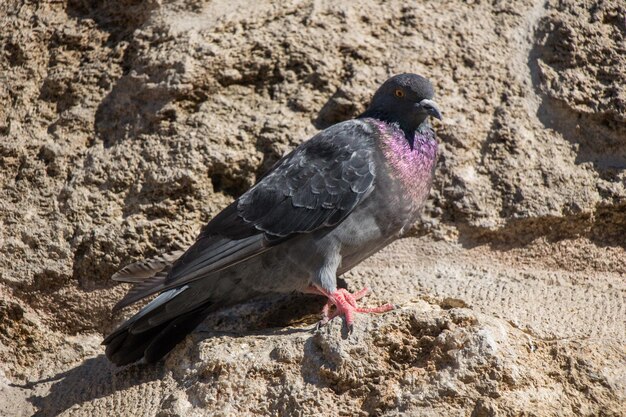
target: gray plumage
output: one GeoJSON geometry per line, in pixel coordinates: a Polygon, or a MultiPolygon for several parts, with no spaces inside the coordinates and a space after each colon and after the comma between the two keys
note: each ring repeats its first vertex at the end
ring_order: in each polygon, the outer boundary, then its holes
{"type": "Polygon", "coordinates": [[[359,118],[334,125],[316,135],[280,160],[259,182],[210,221],[202,230],[195,243],[183,254],[169,254],[126,267],[113,277],[117,280],[136,283],[134,287],[115,308],[121,308],[152,294],[160,295],[105,339],[106,355],[119,366],[142,358],[151,363],[161,358],[212,311],[269,293],[304,292],[313,287],[329,293],[336,291],[336,278],[395,239],[414,222],[430,188],[436,154],[430,150],[435,136],[426,121],[428,115],[441,116],[432,99],[432,86],[423,78],[410,73],[390,78],[377,92],[368,110],[359,118]],[[417,170],[412,178],[411,167],[417,170]]]}
{"type": "Polygon", "coordinates": [[[137,283],[153,277],[157,274],[169,268],[185,251],[174,251],[159,255],[150,259],[136,262],[125,267],[113,275],[110,279],[121,282],[137,283]]]}

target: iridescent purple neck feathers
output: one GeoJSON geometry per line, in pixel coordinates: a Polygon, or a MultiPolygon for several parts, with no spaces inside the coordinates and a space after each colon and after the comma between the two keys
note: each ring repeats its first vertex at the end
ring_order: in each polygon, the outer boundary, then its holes
{"type": "Polygon", "coordinates": [[[437,157],[437,144],[434,132],[428,125],[423,125],[415,131],[414,136],[413,147],[408,141],[403,130],[396,126],[376,119],[371,119],[380,132],[381,138],[380,145],[384,156],[391,169],[391,174],[399,179],[405,190],[416,204],[422,205],[428,195],[434,174],[434,169],[437,157]]]}

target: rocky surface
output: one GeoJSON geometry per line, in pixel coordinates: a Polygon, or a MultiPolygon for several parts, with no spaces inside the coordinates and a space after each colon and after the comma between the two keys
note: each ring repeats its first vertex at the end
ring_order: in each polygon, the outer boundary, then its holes
{"type": "Polygon", "coordinates": [[[402,2],[361,0],[344,5],[321,1],[258,2],[125,0],[117,2],[78,0],[39,2],[9,0],[0,4],[0,251],[0,415],[110,415],[111,409],[127,415],[359,415],[626,415],[626,171],[626,8],[620,0],[551,1],[427,1],[408,6],[402,2]],[[434,81],[445,120],[435,126],[441,141],[441,155],[431,200],[412,236],[390,247],[345,276],[350,288],[369,284],[376,290],[370,303],[389,301],[402,305],[399,311],[376,317],[359,316],[355,333],[346,336],[339,321],[317,332],[311,330],[320,300],[289,298],[253,304],[213,317],[159,366],[113,369],[103,357],[100,339],[131,311],[111,317],[110,308],[126,289],[109,281],[110,275],[127,262],[164,251],[187,247],[203,223],[254,182],[280,156],[321,128],[360,113],[376,86],[389,75],[406,71],[421,73],[434,81]]]}

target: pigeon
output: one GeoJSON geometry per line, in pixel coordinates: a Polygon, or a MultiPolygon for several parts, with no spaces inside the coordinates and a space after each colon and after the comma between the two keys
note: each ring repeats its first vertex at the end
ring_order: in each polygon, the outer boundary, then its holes
{"type": "Polygon", "coordinates": [[[137,362],[154,363],[160,360],[201,323],[210,313],[268,294],[302,292],[322,295],[327,298],[320,325],[342,315],[348,328],[352,327],[356,313],[381,313],[394,309],[392,304],[371,308],[359,307],[357,302],[368,293],[367,287],[354,293],[337,286],[338,277],[404,234],[416,221],[430,191],[437,158],[437,140],[428,117],[442,118],[431,82],[419,75],[407,73],[392,76],[377,89],[366,111],[354,119],[334,124],[303,143],[281,159],[247,191],[205,225],[194,243],[186,250],[166,254],[127,266],[113,276],[114,280],[133,283],[134,287],[113,309],[118,310],[153,294],[159,295],[104,339],[107,358],[118,366],[137,362]]]}

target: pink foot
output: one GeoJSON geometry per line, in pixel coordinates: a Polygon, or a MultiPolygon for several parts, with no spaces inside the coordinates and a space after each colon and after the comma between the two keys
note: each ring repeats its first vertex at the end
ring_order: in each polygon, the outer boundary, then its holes
{"type": "Polygon", "coordinates": [[[358,307],[356,301],[364,297],[369,292],[369,288],[365,288],[352,294],[346,290],[341,288],[331,293],[316,287],[311,287],[307,292],[326,296],[328,300],[322,311],[323,317],[318,326],[323,326],[336,317],[340,315],[344,316],[348,327],[352,328],[354,313],[383,313],[395,309],[395,305],[387,304],[373,308],[366,308],[358,307]],[[330,308],[335,305],[335,309],[332,313],[330,308]]]}

